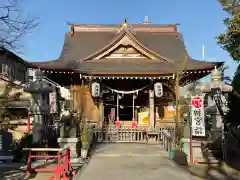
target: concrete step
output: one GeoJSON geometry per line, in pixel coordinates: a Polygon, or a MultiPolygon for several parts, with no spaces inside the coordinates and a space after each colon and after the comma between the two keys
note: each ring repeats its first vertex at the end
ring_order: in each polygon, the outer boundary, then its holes
{"type": "Polygon", "coordinates": [[[220,161],[219,160],[215,158],[213,154],[209,153],[207,156],[202,158],[198,159],[198,162],[201,164],[207,164],[205,163],[212,164],[220,164],[220,161]]]}

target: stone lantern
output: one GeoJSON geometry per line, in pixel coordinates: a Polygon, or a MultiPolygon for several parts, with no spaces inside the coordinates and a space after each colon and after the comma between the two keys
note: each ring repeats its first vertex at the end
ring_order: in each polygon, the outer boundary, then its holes
{"type": "MultiPolygon", "coordinates": [[[[204,95],[204,113],[207,117],[208,115],[212,121],[211,129],[212,133],[212,139],[213,141],[219,138],[223,138],[222,133],[224,129],[223,122],[223,117],[227,111],[226,103],[227,101],[227,94],[232,91],[232,87],[231,86],[224,83],[221,79],[222,75],[220,71],[215,67],[215,68],[211,73],[211,81],[209,82],[203,83],[199,85],[196,87],[196,91],[198,91],[204,95]]],[[[188,159],[191,163],[194,161],[203,161],[204,157],[203,156],[201,147],[202,139],[196,138],[191,136],[187,137],[189,134],[187,126],[184,131],[185,131],[185,136],[182,140],[183,146],[183,151],[188,155],[189,159],[188,159]],[[195,147],[193,152],[193,146],[195,147]]],[[[190,124],[191,118],[187,112],[184,116],[184,120],[185,118],[190,124]]]]}
{"type": "Polygon", "coordinates": [[[29,93],[33,96],[32,97],[30,105],[29,110],[30,113],[33,118],[34,123],[32,131],[33,131],[33,143],[36,144],[40,143],[43,138],[44,133],[49,124],[48,120],[49,120],[50,109],[48,105],[49,92],[50,93],[54,91],[54,89],[49,84],[43,81],[43,74],[40,70],[36,72],[36,77],[35,81],[29,83],[24,89],[24,91],[29,93]]]}
{"type": "Polygon", "coordinates": [[[201,92],[205,94],[205,100],[206,102],[205,113],[208,117],[209,115],[212,122],[212,129],[211,127],[212,132],[212,136],[213,140],[215,140],[219,138],[222,134],[223,126],[223,117],[226,113],[228,109],[226,105],[227,103],[228,93],[232,91],[232,86],[228,85],[221,80],[222,74],[216,67],[215,68],[211,73],[211,82],[209,83],[204,83],[200,85],[197,87],[201,92]]]}

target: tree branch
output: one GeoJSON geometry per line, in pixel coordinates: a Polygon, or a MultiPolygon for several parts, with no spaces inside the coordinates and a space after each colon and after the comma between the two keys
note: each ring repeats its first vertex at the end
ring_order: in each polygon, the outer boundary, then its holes
{"type": "Polygon", "coordinates": [[[4,0],[4,2],[0,2],[0,48],[3,48],[15,50],[22,46],[20,43],[21,42],[21,38],[25,36],[29,31],[37,26],[37,19],[28,15],[26,17],[22,16],[22,12],[20,8],[21,0],[4,0]]]}

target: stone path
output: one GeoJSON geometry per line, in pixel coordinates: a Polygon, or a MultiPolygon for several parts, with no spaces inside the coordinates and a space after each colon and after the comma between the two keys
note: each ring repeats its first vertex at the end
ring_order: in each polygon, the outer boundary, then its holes
{"type": "Polygon", "coordinates": [[[75,179],[78,180],[128,180],[172,180],[170,179],[179,180],[188,180],[192,179],[189,173],[181,169],[171,162],[168,158],[168,154],[158,145],[136,144],[102,144],[98,146],[93,154],[89,164],[78,173],[75,179]]]}

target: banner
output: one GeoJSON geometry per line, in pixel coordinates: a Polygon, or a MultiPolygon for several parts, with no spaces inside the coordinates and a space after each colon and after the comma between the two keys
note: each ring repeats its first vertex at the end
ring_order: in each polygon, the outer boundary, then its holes
{"type": "Polygon", "coordinates": [[[56,95],[57,95],[55,91],[54,91],[50,93],[49,94],[49,99],[50,113],[52,114],[57,113],[57,101],[56,97],[57,99],[56,95]]]}
{"type": "Polygon", "coordinates": [[[141,125],[148,125],[149,121],[149,111],[146,111],[138,113],[138,124],[141,125]]]}
{"type": "Polygon", "coordinates": [[[199,136],[204,137],[205,135],[205,124],[204,107],[204,97],[202,96],[192,96],[191,99],[191,113],[192,131],[192,136],[199,136]]]}

